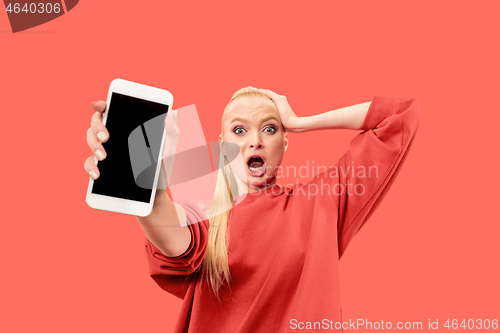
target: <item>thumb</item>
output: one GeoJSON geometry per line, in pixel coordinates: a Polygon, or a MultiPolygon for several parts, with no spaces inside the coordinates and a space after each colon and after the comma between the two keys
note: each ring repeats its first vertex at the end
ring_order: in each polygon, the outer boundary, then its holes
{"type": "Polygon", "coordinates": [[[165,128],[167,132],[167,134],[172,135],[178,135],[179,133],[179,129],[176,124],[177,112],[177,110],[172,110],[171,112],[167,112],[167,114],[165,118],[165,128]]]}

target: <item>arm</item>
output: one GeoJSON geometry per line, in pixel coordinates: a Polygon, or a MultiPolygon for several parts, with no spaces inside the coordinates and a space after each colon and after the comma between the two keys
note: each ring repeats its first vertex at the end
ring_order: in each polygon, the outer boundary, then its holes
{"type": "Polygon", "coordinates": [[[187,225],[187,220],[186,215],[182,207],[172,202],[165,191],[157,191],[152,213],[144,217],[136,216],[136,217],[147,237],[161,252],[167,256],[173,257],[178,256],[186,251],[191,241],[191,233],[187,225]]]}
{"type": "Polygon", "coordinates": [[[361,129],[367,113],[372,102],[366,102],[330,111],[316,115],[307,117],[298,117],[294,126],[294,132],[302,132],[314,130],[329,129],[361,129]]]}
{"type": "MultiPolygon", "coordinates": [[[[174,204],[167,195],[165,191],[159,190],[156,195],[152,213],[149,216],[137,218],[147,236],[165,255],[174,256],[181,254],[187,249],[191,240],[191,236],[190,232],[186,226],[186,217],[182,207],[174,204]]],[[[102,101],[92,103],[92,107],[96,112],[92,117],[91,126],[87,132],[87,142],[94,154],[100,161],[106,158],[105,150],[102,143],[107,141],[109,137],[109,133],[102,122],[102,115],[106,108],[106,102],[102,101]]],[[[165,119],[166,141],[164,148],[162,163],[162,173],[163,177],[170,174],[173,158],[165,158],[174,155],[176,148],[179,135],[179,130],[175,123],[177,112],[175,109],[173,113],[169,111],[165,119]]],[[[92,155],[85,162],[85,168],[94,179],[97,179],[99,175],[99,170],[92,155]]],[[[164,184],[168,184],[167,178],[164,184]]]]}
{"type": "Polygon", "coordinates": [[[201,266],[206,250],[208,241],[209,223],[204,213],[195,201],[188,201],[178,204],[176,203],[185,213],[187,224],[186,228],[190,234],[191,240],[187,249],[179,255],[174,257],[167,256],[160,251],[150,239],[146,237],[145,242],[145,251],[150,275],[155,282],[164,290],[182,299],[190,286],[193,278],[193,273],[201,266]]]}
{"type": "MultiPolygon", "coordinates": [[[[146,235],[145,240],[146,255],[150,274],[160,287],[178,297],[183,298],[193,278],[192,272],[200,265],[205,253],[208,234],[207,223],[195,223],[201,221],[201,215],[195,213],[188,205],[182,205],[172,202],[164,190],[157,190],[155,200],[151,214],[145,217],[136,217],[146,235]]],[[[96,112],[92,118],[91,126],[87,132],[87,143],[99,160],[103,160],[106,156],[102,143],[109,139],[109,134],[102,122],[102,114],[106,108],[106,102],[100,101],[91,104],[96,112]]],[[[164,182],[168,185],[168,176],[174,159],[168,158],[175,153],[179,131],[175,123],[177,111],[169,112],[165,120],[165,128],[167,132],[166,143],[164,147],[162,166],[162,177],[165,177],[164,182]]],[[[85,168],[95,180],[99,177],[99,171],[94,161],[94,156],[90,156],[85,162],[85,168]]]]}
{"type": "MultiPolygon", "coordinates": [[[[149,216],[137,218],[146,235],[145,240],[145,251],[150,276],[162,289],[182,299],[184,298],[189,289],[194,287],[192,282],[196,281],[194,272],[200,267],[206,252],[208,240],[208,221],[195,201],[180,202],[182,201],[172,202],[164,190],[157,190],[152,212],[149,216]]],[[[162,159],[162,184],[168,188],[170,174],[180,132],[175,122],[177,111],[167,114],[165,121],[165,126],[167,134],[162,159]]]]}
{"type": "MultiPolygon", "coordinates": [[[[174,257],[180,255],[187,249],[191,242],[191,233],[187,225],[186,213],[181,206],[171,201],[165,190],[156,190],[152,211],[149,215],[144,217],[136,216],[136,217],[147,237],[164,255],[174,257]]],[[[177,110],[173,112],[168,112],[164,124],[166,133],[164,149],[162,153],[161,174],[162,186],[168,186],[173,163],[180,131],[176,124],[177,110]]]]}
{"type": "Polygon", "coordinates": [[[283,127],[289,132],[303,132],[312,130],[329,129],[361,129],[371,102],[366,102],[326,112],[321,114],[307,117],[297,117],[287,101],[286,96],[278,94],[267,89],[259,89],[247,86],[247,90],[259,92],[269,97],[275,104],[279,112],[283,127]]]}
{"type": "MultiPolygon", "coordinates": [[[[413,97],[389,97],[375,96],[369,107],[361,127],[362,132],[351,140],[349,149],[338,161],[336,165],[317,177],[313,182],[327,182],[333,187],[330,193],[337,210],[337,230],[339,254],[340,258],[353,238],[365,224],[385,197],[397,176],[413,142],[419,125],[420,115],[420,107],[417,99],[413,97]]],[[[359,120],[357,116],[352,118],[359,120]]]]}

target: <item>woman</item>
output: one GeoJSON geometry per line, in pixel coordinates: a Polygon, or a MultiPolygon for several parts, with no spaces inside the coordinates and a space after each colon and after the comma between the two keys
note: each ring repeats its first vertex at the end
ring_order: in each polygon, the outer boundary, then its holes
{"type": "MultiPolygon", "coordinates": [[[[184,300],[175,332],[287,332],[293,329],[343,329],[339,295],[339,260],[349,243],[378,206],[392,184],[414,139],[419,123],[419,102],[413,97],[394,98],[375,96],[371,101],[307,117],[296,117],[285,97],[268,90],[249,87],[237,90],[223,112],[220,143],[230,142],[239,146],[244,160],[248,165],[245,176],[249,195],[242,195],[237,185],[238,176],[233,173],[227,159],[221,164],[214,198],[207,209],[195,203],[173,203],[163,191],[159,193],[152,215],[137,218],[146,234],[146,251],[150,275],[162,289],[184,300]],[[350,148],[334,166],[315,176],[309,183],[283,187],[276,183],[277,172],[288,145],[289,133],[336,128],[363,130],[350,142],[350,148]],[[233,207],[221,213],[220,207],[229,205],[233,207]]],[[[106,102],[93,103],[96,112],[89,133],[89,145],[99,160],[104,157],[95,150],[102,149],[100,131],[109,136],[100,119],[106,102]]],[[[174,116],[166,117],[167,132],[175,133],[174,116]]],[[[98,170],[90,156],[84,167],[98,176],[98,170]]]]}

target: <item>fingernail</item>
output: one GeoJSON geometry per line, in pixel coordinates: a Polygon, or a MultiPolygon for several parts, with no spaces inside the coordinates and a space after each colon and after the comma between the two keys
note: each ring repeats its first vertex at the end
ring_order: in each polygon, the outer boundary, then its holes
{"type": "Polygon", "coordinates": [[[105,154],[99,149],[95,151],[95,153],[99,160],[101,161],[105,158],[105,154]]]}
{"type": "Polygon", "coordinates": [[[93,106],[96,102],[95,101],[91,103],[92,108],[93,106]]]}
{"type": "Polygon", "coordinates": [[[90,175],[94,180],[97,179],[97,175],[95,171],[93,170],[92,169],[89,173],[90,175]]]}
{"type": "Polygon", "coordinates": [[[98,132],[98,137],[101,141],[102,142],[106,141],[107,137],[107,136],[103,131],[99,131],[101,132],[98,132]]]}

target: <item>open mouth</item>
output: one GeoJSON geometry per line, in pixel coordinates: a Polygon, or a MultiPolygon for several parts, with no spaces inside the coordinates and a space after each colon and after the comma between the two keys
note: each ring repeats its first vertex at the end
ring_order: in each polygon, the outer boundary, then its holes
{"type": "Polygon", "coordinates": [[[264,160],[261,156],[257,155],[253,155],[248,159],[247,164],[247,168],[250,174],[250,175],[258,177],[262,176],[265,172],[265,168],[266,164],[264,160]]]}

